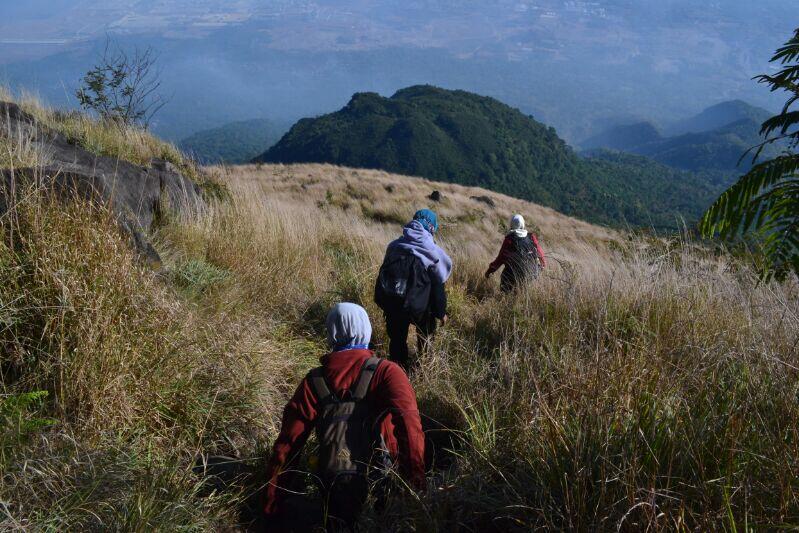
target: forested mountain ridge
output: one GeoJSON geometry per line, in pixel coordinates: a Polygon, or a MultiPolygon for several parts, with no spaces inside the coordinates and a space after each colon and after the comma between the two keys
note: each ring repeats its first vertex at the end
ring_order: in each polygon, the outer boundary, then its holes
{"type": "MultiPolygon", "coordinates": [[[[649,157],[665,165],[682,170],[712,174],[713,180],[728,185],[751,166],[752,159],[743,157],[749,149],[763,142],[760,130],[761,124],[771,115],[767,110],[736,100],[715,105],[690,118],[662,129],[658,128],[650,122],[644,122],[615,126],[580,143],[581,147],[589,153],[597,149],[610,149],[649,157]]],[[[763,157],[774,157],[782,149],[779,144],[765,146],[763,157]]]]}
{"type": "Polygon", "coordinates": [[[630,147],[634,147],[643,144],[660,141],[663,137],[660,131],[655,125],[650,122],[638,122],[638,123],[618,125],[605,130],[581,142],[580,145],[584,150],[589,150],[601,148],[605,149],[625,151],[629,151],[630,147]]]}
{"type": "Polygon", "coordinates": [[[716,130],[729,124],[745,120],[749,120],[760,124],[774,114],[767,110],[750,104],[742,100],[729,100],[709,107],[693,116],[670,125],[666,129],[667,135],[677,135],[687,133],[695,133],[716,130]]]}
{"type": "Polygon", "coordinates": [[[285,163],[312,162],[378,169],[466,185],[479,186],[539,203],[587,220],[612,225],[653,226],[658,228],[675,227],[680,219],[695,220],[718,191],[713,187],[686,174],[638,159],[618,158],[582,159],[552,129],[496,99],[462,91],[452,91],[430,86],[413,86],[399,91],[389,98],[373,93],[357,93],[343,109],[331,114],[300,120],[278,143],[255,160],[264,162],[285,163]]]}
{"type": "Polygon", "coordinates": [[[247,162],[267,148],[273,145],[288,129],[289,125],[266,119],[252,119],[252,120],[232,122],[218,127],[198,132],[184,139],[177,144],[179,148],[203,164],[216,164],[221,163],[234,164],[247,162]]]}

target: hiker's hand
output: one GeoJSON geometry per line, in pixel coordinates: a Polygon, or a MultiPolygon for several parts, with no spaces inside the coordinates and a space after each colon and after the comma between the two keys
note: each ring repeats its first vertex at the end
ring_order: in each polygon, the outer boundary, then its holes
{"type": "Polygon", "coordinates": [[[441,325],[443,326],[447,324],[448,320],[448,315],[445,314],[440,320],[441,320],[441,325]]]}

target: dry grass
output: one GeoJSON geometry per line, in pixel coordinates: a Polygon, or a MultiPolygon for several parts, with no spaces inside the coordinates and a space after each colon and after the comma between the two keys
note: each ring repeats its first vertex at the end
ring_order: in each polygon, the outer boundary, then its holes
{"type": "Polygon", "coordinates": [[[254,330],[238,331],[218,317],[203,317],[136,259],[110,214],[81,202],[62,208],[39,191],[20,189],[14,209],[0,217],[0,342],[3,348],[0,406],[0,445],[2,526],[26,528],[151,530],[172,523],[175,527],[217,523],[226,513],[195,497],[198,482],[189,471],[197,454],[207,452],[235,453],[267,429],[254,415],[262,408],[259,392],[265,367],[258,356],[268,349],[254,330]],[[28,401],[31,394],[46,394],[40,401],[28,401]]]}
{"type": "MultiPolygon", "coordinates": [[[[76,144],[95,154],[124,160],[148,167],[153,159],[162,159],[170,162],[192,177],[197,177],[197,169],[194,163],[183,155],[175,146],[156,137],[147,131],[135,126],[122,125],[114,122],[98,120],[79,112],[56,110],[43,103],[34,95],[25,93],[19,98],[15,98],[8,89],[0,88],[0,100],[15,101],[27,112],[34,116],[42,125],[57,131],[76,144]]],[[[25,144],[13,143],[18,148],[23,148],[25,144]]],[[[0,158],[0,167],[7,166],[0,158]]]]}
{"type": "MultiPolygon", "coordinates": [[[[387,510],[364,518],[369,528],[453,530],[522,529],[537,527],[588,529],[714,529],[722,527],[794,525],[799,521],[797,403],[795,342],[799,336],[795,284],[760,286],[748,270],[684,242],[643,241],[567,218],[547,209],[483,191],[372,172],[317,165],[245,167],[217,171],[234,198],[191,225],[168,228],[160,237],[178,260],[199,259],[231,273],[225,288],[204,300],[216,314],[270,316],[288,355],[301,369],[311,367],[322,352],[323,316],[331,302],[347,300],[363,303],[375,320],[378,347],[386,340],[378,311],[371,302],[372,285],[385,247],[416,208],[431,205],[443,215],[441,242],[455,257],[456,273],[450,285],[452,322],[413,377],[425,415],[453,428],[461,437],[457,461],[439,474],[431,492],[420,500],[397,498],[387,510]],[[505,298],[481,275],[502,240],[502,225],[512,212],[522,212],[536,227],[554,264],[528,293],[505,298]],[[498,205],[493,209],[469,197],[489,193],[498,205]],[[445,194],[440,205],[425,199],[434,188],[445,194]]],[[[277,390],[291,391],[289,381],[277,390]]]]}
{"type": "Polygon", "coordinates": [[[234,526],[238,493],[205,496],[189,468],[198,453],[225,453],[260,461],[279,428],[280,407],[303,374],[324,352],[323,318],[332,302],[346,300],[364,303],[373,318],[378,349],[383,349],[386,333],[370,295],[384,249],[416,208],[431,206],[442,215],[441,243],[455,258],[455,274],[449,285],[452,319],[412,377],[424,416],[451,428],[453,450],[430,474],[430,491],[418,497],[397,494],[383,511],[369,511],[362,521],[367,530],[482,531],[549,529],[606,530],[708,530],[799,526],[799,410],[797,381],[799,325],[796,283],[761,285],[744,265],[711,255],[691,243],[643,240],[571,219],[542,207],[479,190],[375,172],[317,165],[221,167],[211,171],[230,192],[230,200],[214,202],[192,221],[170,221],[154,236],[168,270],[158,277],[137,263],[107,215],[84,206],[58,207],[36,193],[0,222],[0,340],[3,344],[1,418],[12,422],[1,435],[0,524],[6,529],[220,530],[234,526]],[[500,296],[496,280],[481,277],[500,245],[506,220],[520,211],[535,228],[553,265],[528,292],[500,296]],[[487,193],[497,202],[495,208],[469,198],[487,193]],[[435,189],[445,196],[439,204],[425,198],[435,189]],[[47,391],[47,398],[28,397],[34,391],[47,391]]]}
{"type": "Polygon", "coordinates": [[[0,168],[6,169],[29,168],[47,165],[47,159],[44,153],[43,155],[38,147],[27,138],[18,132],[14,132],[0,131],[0,168]]]}
{"type": "Polygon", "coordinates": [[[417,206],[425,206],[435,209],[441,218],[441,238],[446,241],[451,236],[456,236],[453,241],[478,243],[488,245],[492,251],[500,245],[498,232],[506,229],[511,216],[516,213],[523,213],[530,227],[540,235],[543,241],[550,241],[558,247],[558,253],[568,256],[580,256],[585,253],[585,244],[595,245],[604,250],[608,241],[620,241],[624,237],[616,231],[599,227],[561,214],[552,209],[483,189],[429,181],[421,178],[411,179],[382,171],[344,168],[328,165],[307,164],[303,165],[258,165],[235,167],[231,171],[230,184],[246,191],[301,203],[306,210],[314,203],[324,216],[336,208],[395,233],[395,228],[405,224],[417,206]],[[489,196],[495,203],[494,208],[471,197],[489,196]],[[440,202],[431,201],[428,195],[437,190],[443,195],[440,202]]]}
{"type": "MultiPolygon", "coordinates": [[[[9,125],[8,127],[0,127],[0,168],[6,169],[27,168],[37,167],[46,165],[49,161],[46,151],[32,139],[22,130],[13,128],[9,125]]],[[[4,101],[2,88],[0,85],[0,101],[4,101]]]]}

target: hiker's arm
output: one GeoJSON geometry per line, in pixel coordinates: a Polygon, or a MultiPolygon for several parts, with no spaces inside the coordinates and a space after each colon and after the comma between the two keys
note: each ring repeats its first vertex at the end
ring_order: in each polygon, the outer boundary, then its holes
{"type": "Polygon", "coordinates": [[[502,266],[504,265],[508,255],[510,251],[510,241],[507,237],[503,242],[499,253],[494,261],[490,265],[485,275],[489,276],[492,274],[502,266]]]}
{"type": "Polygon", "coordinates": [[[445,285],[432,280],[431,286],[430,303],[430,311],[433,316],[439,320],[443,320],[447,313],[447,297],[445,285]]]}
{"type": "Polygon", "coordinates": [[[415,394],[406,374],[397,364],[384,362],[381,367],[383,374],[377,386],[382,389],[379,395],[382,405],[380,410],[387,410],[391,413],[394,430],[394,436],[398,444],[400,469],[403,475],[415,489],[422,490],[425,486],[424,455],[424,436],[417,404],[415,394]]]}
{"type": "Polygon", "coordinates": [[[542,249],[536,236],[531,233],[531,237],[539,255],[542,267],[546,267],[546,261],[543,249],[542,249]]]}
{"type": "Polygon", "coordinates": [[[264,512],[268,515],[275,513],[278,509],[281,500],[286,494],[285,488],[290,486],[293,476],[291,472],[287,470],[299,455],[313,427],[313,423],[317,415],[316,406],[316,399],[306,378],[300,384],[291,400],[287,404],[284,410],[280,434],[275,442],[272,455],[267,470],[267,477],[268,481],[264,501],[264,512]]]}

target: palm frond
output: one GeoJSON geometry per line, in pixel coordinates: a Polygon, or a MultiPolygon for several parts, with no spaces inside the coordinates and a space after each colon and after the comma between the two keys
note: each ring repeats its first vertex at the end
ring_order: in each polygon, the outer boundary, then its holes
{"type": "Polygon", "coordinates": [[[765,228],[758,233],[763,236],[761,250],[768,263],[769,267],[763,274],[766,279],[774,278],[781,279],[790,271],[799,272],[799,216],[793,216],[787,222],[772,230],[765,228]]]}
{"type": "MultiPolygon", "coordinates": [[[[718,236],[729,241],[747,237],[753,238],[765,261],[764,278],[782,277],[789,271],[799,272],[799,172],[799,154],[788,153],[754,166],[711,205],[702,218],[699,225],[700,232],[706,237],[718,236]]],[[[799,143],[799,129],[792,129],[799,124],[799,112],[790,109],[799,99],[799,28],[791,39],[776,51],[771,61],[781,63],[784,67],[775,74],[766,74],[755,77],[758,82],[769,85],[772,92],[783,90],[790,94],[780,113],[762,123],[760,134],[767,138],[761,143],[751,148],[742,156],[741,161],[754,150],[753,163],[757,160],[765,146],[786,139],[790,140],[786,151],[796,148],[799,143]]]]}
{"type": "Polygon", "coordinates": [[[799,30],[796,30],[793,38],[789,40],[786,44],[779,48],[777,50],[771,60],[771,62],[775,62],[779,61],[783,64],[789,63],[799,59],[799,30]]]}
{"type": "Polygon", "coordinates": [[[781,135],[785,135],[790,127],[799,124],[799,111],[790,111],[771,117],[762,124],[760,132],[761,135],[767,136],[778,130],[781,135]]]}
{"type": "Polygon", "coordinates": [[[756,163],[765,147],[778,142],[789,139],[795,139],[796,136],[799,135],[799,131],[788,134],[785,134],[765,139],[764,141],[748,149],[742,154],[736,164],[739,165],[753,152],[752,161],[753,166],[756,163]]]}
{"type": "Polygon", "coordinates": [[[723,238],[731,238],[756,226],[755,222],[759,214],[762,215],[764,202],[767,198],[760,194],[774,187],[786,176],[795,174],[799,167],[799,155],[790,154],[778,157],[772,160],[756,165],[736,183],[721,195],[717,200],[707,211],[700,222],[700,230],[707,238],[718,234],[723,238]]]}
{"type": "Polygon", "coordinates": [[[791,67],[782,70],[773,75],[763,74],[752,78],[760,83],[771,85],[770,91],[774,92],[780,90],[784,90],[793,93],[795,93],[799,87],[795,82],[799,79],[799,68],[791,67]]]}

